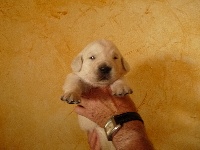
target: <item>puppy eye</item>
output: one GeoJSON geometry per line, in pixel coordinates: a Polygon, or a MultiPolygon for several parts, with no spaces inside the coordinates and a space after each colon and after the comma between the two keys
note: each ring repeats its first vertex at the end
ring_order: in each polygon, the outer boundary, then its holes
{"type": "Polygon", "coordinates": [[[92,56],[88,59],[94,60],[95,58],[96,57],[92,56]]]}
{"type": "Polygon", "coordinates": [[[115,59],[115,60],[119,58],[116,56],[114,56],[113,59],[115,59]]]}

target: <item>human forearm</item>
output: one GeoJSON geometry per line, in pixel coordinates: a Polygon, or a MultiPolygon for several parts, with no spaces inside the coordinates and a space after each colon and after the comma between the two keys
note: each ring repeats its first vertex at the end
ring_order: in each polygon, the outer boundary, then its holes
{"type": "Polygon", "coordinates": [[[117,150],[132,150],[136,148],[138,150],[153,150],[153,147],[146,134],[146,133],[143,123],[139,121],[132,121],[124,124],[122,128],[114,135],[113,139],[113,143],[117,150]]]}

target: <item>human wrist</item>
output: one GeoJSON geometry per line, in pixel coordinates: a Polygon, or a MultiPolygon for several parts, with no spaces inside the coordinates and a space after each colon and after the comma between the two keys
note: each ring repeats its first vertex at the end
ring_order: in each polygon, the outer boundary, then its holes
{"type": "Polygon", "coordinates": [[[153,150],[153,147],[147,136],[144,125],[141,121],[135,120],[136,121],[131,121],[124,124],[121,128],[113,137],[113,143],[116,148],[116,149],[123,150],[130,150],[135,149],[132,147],[138,147],[138,150],[142,149],[149,150],[153,150]]]}
{"type": "Polygon", "coordinates": [[[143,121],[140,115],[136,112],[124,112],[126,113],[122,113],[117,115],[112,116],[107,122],[104,127],[108,140],[111,141],[113,137],[121,128],[125,123],[132,121],[137,121],[135,120],[142,122],[143,124],[143,121]]]}
{"type": "Polygon", "coordinates": [[[138,138],[141,134],[144,127],[143,123],[142,122],[138,120],[133,120],[135,121],[131,121],[123,124],[123,125],[120,129],[113,137],[113,142],[118,142],[122,139],[128,139],[130,136],[132,140],[133,135],[137,135],[133,137],[136,138],[138,138]]]}

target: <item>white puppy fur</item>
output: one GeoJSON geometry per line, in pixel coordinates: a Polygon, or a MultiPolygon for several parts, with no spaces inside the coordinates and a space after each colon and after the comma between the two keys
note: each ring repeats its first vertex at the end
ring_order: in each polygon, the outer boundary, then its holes
{"type": "MultiPolygon", "coordinates": [[[[93,42],[86,46],[78,55],[73,61],[71,65],[73,72],[68,75],[66,80],[64,86],[63,85],[64,94],[61,99],[70,103],[79,103],[81,98],[81,93],[86,92],[93,87],[99,87],[110,86],[113,95],[118,96],[123,96],[127,94],[131,94],[132,90],[125,84],[122,78],[129,70],[129,64],[124,60],[116,46],[110,41],[106,40],[99,40],[94,42],[93,42]]],[[[95,127],[97,131],[100,138],[101,146],[102,150],[108,150],[115,149],[111,142],[107,141],[106,135],[104,129],[100,127],[95,123],[88,119],[82,116],[79,116],[79,122],[80,126],[83,130],[92,131],[95,127]]]]}

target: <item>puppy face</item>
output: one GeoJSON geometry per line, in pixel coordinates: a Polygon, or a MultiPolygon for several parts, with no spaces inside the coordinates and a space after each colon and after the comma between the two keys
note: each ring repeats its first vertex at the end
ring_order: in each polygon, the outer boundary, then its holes
{"type": "Polygon", "coordinates": [[[92,43],[85,47],[82,52],[78,54],[78,55],[74,60],[71,65],[74,72],[86,82],[94,86],[104,86],[109,85],[129,71],[129,67],[128,65],[123,59],[120,53],[116,47],[112,42],[105,40],[100,40],[92,43]]]}

